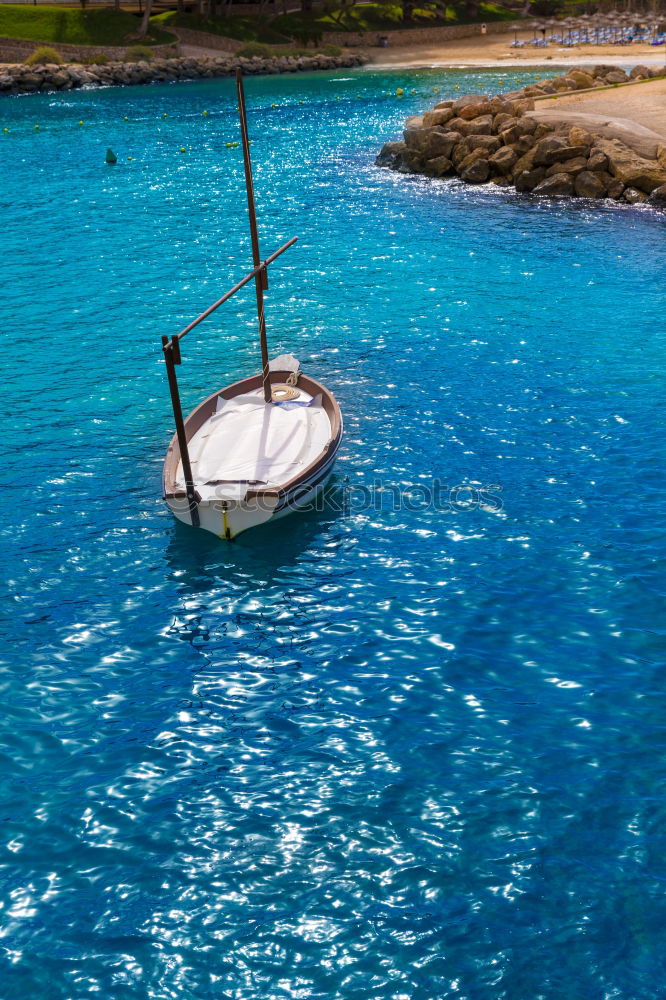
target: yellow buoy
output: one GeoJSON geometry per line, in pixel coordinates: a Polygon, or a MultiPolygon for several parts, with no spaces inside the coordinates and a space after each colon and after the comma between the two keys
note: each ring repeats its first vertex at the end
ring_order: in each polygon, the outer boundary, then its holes
{"type": "Polygon", "coordinates": [[[3,133],[8,133],[9,131],[9,129],[7,128],[3,128],[3,133]]]}
{"type": "Polygon", "coordinates": [[[438,93],[439,92],[439,88],[437,87],[435,87],[434,90],[435,93],[438,93]]]}
{"type": "Polygon", "coordinates": [[[304,101],[300,100],[299,99],[298,104],[303,104],[303,102],[304,101]]]}
{"type": "Polygon", "coordinates": [[[181,147],[180,149],[180,153],[184,153],[186,152],[186,148],[185,147],[181,147]]]}
{"type": "Polygon", "coordinates": [[[396,91],[396,95],[399,96],[403,96],[404,94],[404,90],[401,88],[397,88],[396,91]]]}
{"type": "Polygon", "coordinates": [[[454,89],[456,90],[460,89],[459,86],[460,85],[454,85],[454,89]]]}
{"type": "Polygon", "coordinates": [[[274,102],[272,105],[271,103],[271,108],[276,108],[277,106],[274,102]]]}
{"type": "Polygon", "coordinates": [[[206,110],[203,111],[203,116],[208,116],[208,113],[210,113],[206,110]]]}
{"type": "Polygon", "coordinates": [[[162,118],[164,119],[168,117],[167,113],[166,112],[162,114],[162,118]]]}
{"type": "Polygon", "coordinates": [[[40,125],[35,125],[34,128],[34,130],[39,130],[40,125]]]}
{"type": "Polygon", "coordinates": [[[84,121],[82,120],[80,120],[78,124],[80,125],[78,126],[80,126],[84,125],[84,121]]]}
{"type": "Polygon", "coordinates": [[[124,121],[128,121],[129,120],[128,116],[124,116],[124,121]]]}
{"type": "Polygon", "coordinates": [[[133,159],[133,157],[129,156],[127,158],[128,161],[132,161],[133,159]]]}

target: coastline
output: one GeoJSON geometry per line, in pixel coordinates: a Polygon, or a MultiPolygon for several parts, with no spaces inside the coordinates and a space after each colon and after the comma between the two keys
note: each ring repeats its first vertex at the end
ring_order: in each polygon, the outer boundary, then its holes
{"type": "Polygon", "coordinates": [[[95,64],[68,63],[27,65],[23,63],[0,63],[0,97],[115,86],[123,86],[229,77],[240,67],[245,76],[287,74],[363,66],[366,60],[364,55],[346,52],[338,56],[315,54],[311,56],[284,56],[243,58],[235,56],[159,58],[150,61],[134,62],[121,61],[95,64]]]}
{"type": "Polygon", "coordinates": [[[404,173],[415,173],[437,178],[453,175],[470,184],[492,184],[542,196],[621,200],[632,205],[650,200],[658,207],[666,206],[666,78],[663,67],[635,66],[630,76],[619,67],[600,64],[588,73],[582,68],[570,69],[566,75],[529,84],[514,92],[490,95],[470,94],[444,101],[405,122],[403,140],[385,143],[375,164],[404,173]]]}
{"type": "Polygon", "coordinates": [[[433,44],[400,46],[371,50],[368,54],[370,59],[369,68],[378,70],[431,69],[441,68],[460,69],[468,68],[493,69],[535,67],[553,68],[607,63],[619,66],[649,65],[654,66],[666,66],[666,48],[640,44],[625,46],[601,45],[582,45],[575,48],[550,46],[542,49],[530,46],[531,31],[517,32],[518,41],[526,43],[524,48],[512,47],[507,36],[476,36],[433,44]]]}

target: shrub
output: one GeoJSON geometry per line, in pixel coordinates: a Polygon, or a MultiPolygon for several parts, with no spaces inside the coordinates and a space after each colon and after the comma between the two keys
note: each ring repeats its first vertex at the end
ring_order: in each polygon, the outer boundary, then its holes
{"type": "Polygon", "coordinates": [[[129,62],[150,61],[153,57],[153,51],[147,46],[138,44],[131,46],[126,50],[125,57],[125,61],[129,62]]]}
{"type": "Polygon", "coordinates": [[[86,57],[80,60],[80,64],[89,66],[96,65],[104,65],[108,63],[109,59],[107,55],[103,54],[98,55],[86,57]]]}
{"type": "Polygon", "coordinates": [[[273,51],[265,44],[253,41],[246,44],[236,53],[239,57],[250,58],[257,56],[263,58],[269,58],[273,56],[273,51]]]}
{"type": "Polygon", "coordinates": [[[326,44],[320,50],[322,54],[329,56],[340,56],[342,52],[341,48],[335,45],[331,44],[326,44]]]}
{"type": "Polygon", "coordinates": [[[62,64],[64,60],[56,50],[48,46],[40,46],[24,61],[26,65],[31,65],[62,64]]]}

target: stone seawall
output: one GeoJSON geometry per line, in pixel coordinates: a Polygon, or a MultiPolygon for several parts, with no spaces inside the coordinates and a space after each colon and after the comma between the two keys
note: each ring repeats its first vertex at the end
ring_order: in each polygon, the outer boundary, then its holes
{"type": "MultiPolygon", "coordinates": [[[[128,49],[133,43],[128,42],[125,46],[120,47],[64,44],[57,43],[34,42],[0,37],[0,63],[9,63],[22,62],[27,58],[37,49],[47,45],[54,48],[66,60],[87,60],[91,58],[102,56],[110,60],[123,60],[128,49]]],[[[178,41],[174,39],[174,43],[165,45],[151,45],[150,48],[157,57],[174,57],[180,54],[178,41]]]]}
{"type": "Polygon", "coordinates": [[[666,204],[666,140],[642,128],[640,150],[631,147],[629,135],[624,142],[570,123],[549,124],[536,120],[534,97],[592,89],[665,76],[664,68],[635,67],[629,76],[619,67],[599,66],[589,71],[574,67],[565,75],[506,94],[490,96],[471,95],[438,103],[433,109],[406,121],[403,141],[386,143],[375,163],[405,173],[418,173],[434,177],[454,175],[471,184],[489,183],[539,195],[621,200],[632,205],[649,200],[657,205],[666,204]],[[645,143],[645,134],[654,141],[645,143]]]}
{"type": "MultiPolygon", "coordinates": [[[[389,45],[395,47],[418,44],[428,45],[480,35],[480,23],[448,26],[437,26],[430,28],[399,29],[386,33],[381,31],[363,32],[325,32],[322,36],[322,43],[349,47],[366,46],[377,46],[379,37],[385,34],[389,41],[389,45]]],[[[527,22],[520,20],[518,21],[506,21],[490,22],[486,25],[487,35],[525,30],[527,22]]]]}
{"type": "Polygon", "coordinates": [[[248,43],[225,36],[211,34],[190,29],[178,28],[170,28],[182,44],[207,49],[212,49],[234,53],[248,43]]]}
{"type": "Polygon", "coordinates": [[[14,65],[0,69],[0,95],[10,95],[67,90],[92,87],[131,85],[232,76],[239,65],[245,75],[263,75],[354,67],[362,65],[366,60],[361,55],[348,54],[339,56],[318,55],[298,57],[293,56],[249,59],[234,56],[166,59],[160,58],[138,63],[118,62],[89,65],[56,65],[36,66],[14,65]]]}

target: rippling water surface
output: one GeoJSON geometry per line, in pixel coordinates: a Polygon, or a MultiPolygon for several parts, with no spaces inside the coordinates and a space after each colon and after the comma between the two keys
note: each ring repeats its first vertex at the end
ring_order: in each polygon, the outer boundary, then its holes
{"type": "MultiPolygon", "coordinates": [[[[0,110],[3,238],[3,584],[6,588],[0,746],[0,929],[2,1000],[83,997],[218,1000],[535,1000],[663,997],[666,859],[663,490],[664,219],[646,210],[536,200],[393,174],[372,166],[381,143],[397,136],[403,119],[451,92],[514,84],[515,74],[361,72],[248,80],[258,205],[265,254],[296,233],[301,241],[273,268],[268,317],[272,353],[290,349],[339,396],[347,428],[330,505],[225,543],[176,523],[160,502],[160,466],[173,427],[159,343],[213,301],[249,267],[241,166],[232,81],[4,99],[0,110]],[[116,168],[103,163],[109,145],[119,155],[116,168]]],[[[186,406],[258,366],[250,291],[186,339],[182,380],[186,406]]]]}

